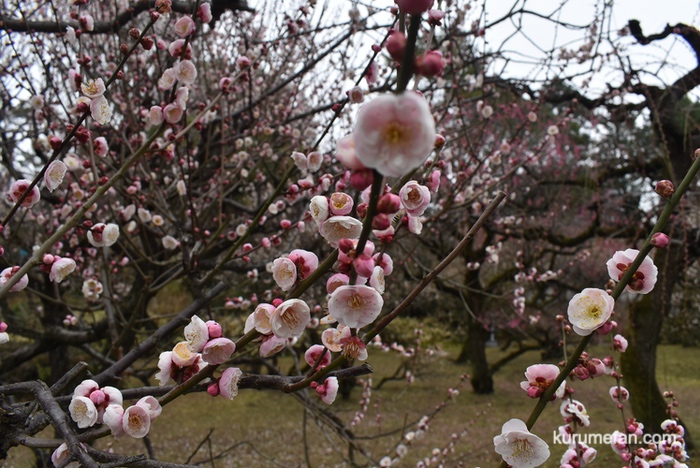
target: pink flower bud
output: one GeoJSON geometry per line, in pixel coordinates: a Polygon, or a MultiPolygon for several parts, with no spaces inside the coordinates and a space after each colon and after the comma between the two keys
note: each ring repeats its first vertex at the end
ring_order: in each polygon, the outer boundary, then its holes
{"type": "Polygon", "coordinates": [[[663,248],[667,247],[670,241],[667,235],[663,233],[659,232],[658,232],[653,235],[652,234],[651,243],[652,245],[657,248],[663,248]]]}
{"type": "Polygon", "coordinates": [[[219,396],[218,395],[220,394],[218,382],[215,382],[210,384],[207,388],[207,393],[213,397],[219,396]]]}
{"type": "Polygon", "coordinates": [[[407,41],[406,36],[402,33],[397,31],[391,34],[387,40],[386,45],[387,51],[392,58],[393,59],[398,62],[401,62],[403,56],[407,41]]]}
{"type": "Polygon", "coordinates": [[[356,271],[359,275],[367,278],[371,276],[375,265],[374,259],[367,254],[363,254],[353,260],[353,265],[356,271]]]}
{"type": "Polygon", "coordinates": [[[674,194],[675,190],[674,184],[669,180],[662,180],[657,183],[655,189],[656,193],[660,195],[661,197],[666,198],[670,198],[674,194]]]}
{"type": "Polygon", "coordinates": [[[421,75],[428,77],[441,76],[444,68],[443,58],[441,52],[437,51],[430,51],[425,54],[416,58],[415,65],[416,72],[421,75]]]}
{"type": "Polygon", "coordinates": [[[433,0],[395,0],[395,3],[398,5],[402,12],[412,15],[419,15],[431,8],[434,2],[433,0]]]}
{"type": "Polygon", "coordinates": [[[393,214],[399,211],[401,207],[400,198],[397,194],[389,193],[388,194],[382,195],[379,200],[377,205],[377,209],[378,213],[393,214]]]}
{"type": "Polygon", "coordinates": [[[209,339],[220,338],[223,334],[222,328],[221,326],[218,322],[211,320],[210,320],[206,322],[208,329],[209,339]]]}
{"type": "Polygon", "coordinates": [[[0,333],[6,332],[7,328],[8,330],[8,325],[4,322],[0,322],[0,333]]]}
{"type": "Polygon", "coordinates": [[[99,390],[94,390],[96,391],[91,392],[89,396],[90,400],[97,406],[101,405],[105,400],[105,394],[103,391],[99,390]]]}
{"type": "Polygon", "coordinates": [[[350,178],[350,185],[354,188],[358,190],[363,190],[370,186],[374,179],[374,173],[370,168],[365,170],[358,170],[353,172],[350,178]]]}

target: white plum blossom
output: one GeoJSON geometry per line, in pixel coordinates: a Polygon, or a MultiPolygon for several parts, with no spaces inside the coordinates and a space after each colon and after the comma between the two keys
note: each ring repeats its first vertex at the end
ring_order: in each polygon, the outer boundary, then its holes
{"type": "Polygon", "coordinates": [[[100,124],[103,125],[107,124],[111,119],[113,111],[111,106],[107,100],[104,96],[98,96],[100,97],[93,98],[90,104],[91,115],[94,120],[100,124]]]}
{"type": "Polygon", "coordinates": [[[150,430],[151,420],[148,411],[141,406],[133,405],[125,410],[123,416],[123,428],[125,433],[130,436],[136,438],[142,438],[146,436],[150,430]]]}
{"type": "Polygon", "coordinates": [[[502,433],[493,439],[496,453],[502,456],[504,461],[515,468],[531,468],[539,466],[546,462],[550,455],[549,447],[541,438],[529,432],[526,425],[523,421],[514,418],[506,422],[502,427],[502,433]]]}
{"type": "Polygon", "coordinates": [[[179,242],[173,237],[169,235],[165,235],[161,240],[163,247],[168,250],[173,250],[178,248],[179,244],[179,242]]]}
{"type": "Polygon", "coordinates": [[[334,290],[328,302],[328,309],[330,314],[340,323],[352,328],[361,328],[373,322],[380,313],[383,306],[383,299],[377,290],[371,287],[363,285],[346,285],[341,286],[334,290]]]}
{"type": "MultiPolygon", "coordinates": [[[[632,293],[646,294],[652,291],[657,279],[658,270],[650,256],[646,256],[628,284],[626,290],[632,293]]],[[[628,249],[624,251],[617,251],[613,256],[606,264],[610,276],[613,280],[617,281],[621,280],[624,275],[636,258],[639,253],[637,249],[628,249]]]]}
{"type": "Polygon", "coordinates": [[[280,338],[288,338],[301,335],[310,321],[310,310],[308,305],[303,301],[299,299],[289,299],[278,306],[273,313],[270,320],[272,331],[274,335],[280,338]]]}
{"type": "Polygon", "coordinates": [[[280,288],[284,291],[288,291],[292,289],[297,279],[297,268],[294,262],[288,258],[282,257],[284,258],[278,258],[273,261],[272,268],[273,279],[280,288]]]}
{"type": "Polygon", "coordinates": [[[572,325],[575,332],[582,336],[587,336],[607,322],[611,317],[615,303],[614,299],[606,291],[595,288],[586,288],[582,292],[575,295],[569,303],[567,312],[569,321],[572,325]]]}
{"type": "Polygon", "coordinates": [[[173,68],[167,68],[163,73],[163,74],[158,81],[158,90],[165,91],[170,89],[174,86],[178,79],[177,71],[173,68]]]}
{"type": "Polygon", "coordinates": [[[79,428],[85,428],[90,427],[96,423],[98,418],[98,411],[94,403],[90,398],[83,396],[73,396],[73,397],[69,406],[69,410],[71,417],[77,424],[79,428]]]}
{"type": "Polygon", "coordinates": [[[190,350],[198,353],[203,349],[209,339],[209,333],[207,324],[200,318],[196,315],[193,315],[190,323],[184,328],[184,334],[190,350]]]}
{"type": "MultiPolygon", "coordinates": [[[[13,276],[19,271],[20,267],[15,265],[14,267],[9,267],[0,272],[0,287],[4,286],[10,279],[13,276]]],[[[26,274],[10,288],[10,292],[17,292],[22,290],[28,286],[29,280],[28,275],[26,274]]]]}
{"type": "Polygon", "coordinates": [[[64,279],[76,269],[76,263],[73,259],[67,258],[60,258],[52,264],[49,276],[50,281],[57,283],[61,283],[64,279]]]}
{"type": "Polygon", "coordinates": [[[83,282],[82,293],[87,301],[92,302],[99,300],[100,296],[103,291],[103,285],[98,281],[94,279],[88,279],[83,282]]]}
{"type": "Polygon", "coordinates": [[[321,226],[320,231],[321,235],[334,247],[337,247],[339,241],[343,239],[359,239],[362,229],[362,223],[357,219],[350,216],[332,216],[325,221],[321,226]]]}
{"type": "Polygon", "coordinates": [[[218,383],[219,393],[222,397],[233,400],[238,393],[238,384],[242,375],[242,371],[238,368],[228,368],[223,371],[218,383]]]}
{"type": "Polygon", "coordinates": [[[96,98],[102,96],[106,90],[104,82],[101,77],[93,81],[86,81],[81,84],[81,90],[86,97],[92,98],[96,98]]]}
{"type": "Polygon", "coordinates": [[[194,32],[195,28],[195,24],[190,16],[183,16],[175,23],[174,28],[175,33],[179,36],[184,38],[190,35],[194,32]]]}

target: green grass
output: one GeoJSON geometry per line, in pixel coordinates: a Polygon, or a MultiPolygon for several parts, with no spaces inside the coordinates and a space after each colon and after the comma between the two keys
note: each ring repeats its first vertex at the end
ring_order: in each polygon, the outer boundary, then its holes
{"type": "MultiPolygon", "coordinates": [[[[519,387],[526,366],[540,361],[538,352],[527,353],[504,367],[495,377],[496,393],[484,396],[472,394],[467,382],[454,402],[447,399],[447,388],[459,386],[460,376],[468,369],[453,362],[458,350],[451,347],[447,355],[428,359],[417,369],[415,382],[409,385],[404,380],[387,382],[381,389],[372,391],[371,401],[363,422],[353,429],[358,443],[370,453],[375,461],[390,453],[401,439],[406,423],[411,423],[432,412],[445,399],[449,403],[433,420],[422,438],[414,440],[400,466],[415,466],[416,461],[430,456],[434,449],[442,449],[454,440],[453,451],[444,458],[444,466],[497,466],[500,459],[493,451],[492,438],[499,433],[503,423],[513,417],[526,420],[534,404],[519,387]]],[[[200,461],[229,449],[214,465],[218,467],[277,466],[305,466],[303,442],[303,405],[292,396],[270,391],[242,391],[235,400],[230,401],[201,394],[186,396],[165,407],[163,414],[153,424],[150,434],[158,459],[182,463],[205,441],[191,461],[200,461]]],[[[679,412],[697,439],[700,429],[700,349],[661,346],[658,355],[658,373],[661,390],[673,390],[680,403],[679,412]]],[[[576,398],[585,404],[591,417],[589,432],[608,433],[621,428],[621,415],[608,396],[608,390],[615,382],[610,376],[573,383],[576,398]]],[[[350,466],[342,460],[348,454],[348,444],[340,439],[333,430],[309,416],[307,426],[310,465],[314,467],[350,466]]],[[[547,407],[533,431],[550,444],[552,456],[545,466],[556,467],[566,447],[552,444],[552,432],[563,422],[557,404],[547,407]]],[[[390,376],[401,362],[395,353],[384,353],[372,348],[368,362],[377,370],[372,377],[375,386],[384,376],[390,376]]],[[[117,441],[109,437],[97,443],[102,448],[109,446],[119,453],[132,454],[145,453],[143,442],[126,437],[117,441]]],[[[361,391],[358,386],[349,401],[338,400],[329,408],[342,420],[349,424],[357,410],[361,391]]],[[[607,446],[597,446],[598,457],[593,466],[622,466],[619,459],[607,446]]],[[[31,456],[26,449],[14,449],[5,466],[29,466],[31,456]]],[[[489,359],[494,362],[501,353],[496,349],[489,349],[489,359]]],[[[356,451],[355,460],[362,465],[367,465],[367,460],[356,451]]],[[[603,356],[603,350],[594,347],[591,356],[603,356]]]]}

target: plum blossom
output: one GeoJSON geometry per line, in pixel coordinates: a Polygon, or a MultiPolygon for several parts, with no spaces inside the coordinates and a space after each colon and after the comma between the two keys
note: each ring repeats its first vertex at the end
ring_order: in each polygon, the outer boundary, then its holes
{"type": "Polygon", "coordinates": [[[313,367],[320,357],[323,356],[317,367],[319,370],[327,366],[331,361],[331,353],[324,346],[316,344],[311,346],[305,353],[304,357],[308,365],[313,367]]]}
{"type": "Polygon", "coordinates": [[[613,344],[614,348],[620,352],[625,352],[628,346],[628,342],[625,337],[619,334],[618,334],[613,337],[613,344]]]}
{"type": "Polygon", "coordinates": [[[427,158],[434,147],[435,135],[435,124],[427,101],[416,93],[409,91],[399,95],[391,94],[382,95],[363,105],[358,112],[356,126],[353,134],[356,156],[365,167],[375,169],[384,176],[398,177],[420,166],[427,158]]]}
{"type": "Polygon", "coordinates": [[[0,322],[0,344],[4,344],[8,342],[9,342],[10,338],[8,332],[7,334],[8,325],[4,322],[0,322]]]}
{"type": "Polygon", "coordinates": [[[184,109],[176,103],[170,103],[163,109],[163,113],[165,121],[171,124],[177,123],[182,117],[184,109]]]}
{"type": "Polygon", "coordinates": [[[150,430],[151,420],[148,411],[141,406],[133,405],[125,410],[123,416],[123,428],[125,433],[134,438],[142,438],[146,436],[150,430]]]}
{"type": "Polygon", "coordinates": [[[609,393],[611,398],[613,402],[618,403],[621,401],[625,401],[629,399],[629,393],[625,387],[619,386],[614,386],[609,389],[609,393]]]}
{"type": "Polygon", "coordinates": [[[340,323],[352,328],[361,328],[373,322],[380,313],[383,306],[383,298],[374,288],[362,285],[347,285],[338,287],[332,294],[328,302],[328,309],[330,314],[340,323]]]}
{"type": "Polygon", "coordinates": [[[52,264],[49,276],[50,281],[57,283],[61,283],[66,277],[76,269],[76,263],[73,259],[67,258],[62,258],[54,257],[58,260],[54,260],[53,264],[52,264]]]}
{"type": "Polygon", "coordinates": [[[315,390],[320,397],[323,402],[329,405],[333,403],[337,395],[339,387],[338,381],[337,377],[328,377],[323,384],[319,384],[316,382],[311,383],[311,388],[315,390]]]}
{"type": "Polygon", "coordinates": [[[201,3],[199,8],[197,12],[197,17],[201,19],[203,23],[209,23],[213,17],[211,11],[211,3],[201,3]]]}
{"type": "Polygon", "coordinates": [[[329,202],[329,206],[331,213],[335,216],[342,216],[349,215],[351,212],[354,204],[353,200],[351,196],[343,192],[336,192],[331,195],[329,202]]]}
{"type": "Polygon", "coordinates": [[[263,337],[262,342],[259,349],[259,353],[260,357],[266,358],[276,354],[282,351],[286,347],[287,343],[287,339],[278,337],[272,334],[263,337]]]}
{"type": "Polygon", "coordinates": [[[164,117],[163,110],[161,106],[152,106],[149,111],[147,118],[147,122],[152,126],[158,126],[163,123],[164,117]]]}
{"type": "Polygon", "coordinates": [[[44,181],[47,189],[52,192],[61,184],[64,178],[65,174],[67,170],[67,166],[62,161],[54,160],[48,167],[45,173],[44,177],[44,181]]]}
{"type": "MultiPolygon", "coordinates": [[[[648,294],[653,288],[657,278],[658,270],[653,261],[650,257],[646,256],[628,284],[626,290],[631,293],[648,294]]],[[[634,261],[639,253],[637,249],[628,249],[624,251],[617,251],[613,256],[606,264],[610,276],[614,281],[619,281],[634,261]]]]}
{"type": "Polygon", "coordinates": [[[103,422],[109,427],[112,434],[115,438],[123,437],[125,434],[123,427],[123,420],[124,410],[121,404],[109,404],[106,408],[103,415],[103,422]]]}
{"type": "Polygon", "coordinates": [[[546,462],[550,455],[549,447],[541,438],[529,432],[526,425],[523,421],[514,418],[506,422],[502,427],[502,433],[493,439],[496,453],[502,456],[504,461],[515,468],[531,468],[539,466],[546,462]]]}
{"type": "Polygon", "coordinates": [[[190,323],[185,327],[184,332],[185,337],[188,344],[188,348],[193,352],[200,352],[209,340],[209,330],[207,324],[200,318],[196,315],[193,315],[190,323]]]}
{"type": "Polygon", "coordinates": [[[251,315],[254,319],[254,327],[260,334],[268,335],[272,333],[272,328],[270,320],[276,308],[273,305],[265,303],[259,304],[251,315]]]}
{"type": "Polygon", "coordinates": [[[106,125],[111,119],[113,113],[112,108],[107,99],[103,96],[98,96],[100,97],[93,98],[90,104],[90,109],[92,118],[97,122],[102,125],[106,125]]]}
{"type": "Polygon", "coordinates": [[[297,269],[295,263],[288,258],[278,258],[273,261],[272,268],[273,279],[280,288],[284,291],[288,291],[292,289],[297,279],[297,269]]]}
{"type": "Polygon", "coordinates": [[[169,235],[165,235],[161,240],[163,247],[167,250],[175,250],[179,246],[179,242],[173,237],[169,235]]]}
{"type": "Polygon", "coordinates": [[[190,35],[194,32],[195,28],[195,24],[190,16],[183,16],[175,23],[174,28],[175,33],[180,37],[184,38],[190,35]]]}
{"type": "Polygon", "coordinates": [[[87,301],[92,302],[99,300],[100,296],[103,291],[103,286],[100,282],[95,279],[88,279],[83,282],[81,291],[83,295],[87,301]]]}
{"type": "Polygon", "coordinates": [[[586,427],[590,425],[590,420],[584,405],[580,402],[576,400],[564,400],[560,407],[560,412],[563,417],[571,420],[575,420],[579,425],[586,427]]]}
{"type": "Polygon", "coordinates": [[[243,372],[238,368],[231,367],[223,371],[218,383],[219,389],[219,393],[222,397],[233,400],[238,393],[238,385],[243,372]]]}
{"type": "Polygon", "coordinates": [[[336,157],[346,168],[354,171],[368,169],[358,158],[355,149],[354,137],[352,134],[338,140],[337,144],[336,157]]]}
{"type": "Polygon", "coordinates": [[[98,416],[98,411],[94,403],[90,398],[83,396],[73,396],[73,397],[69,406],[69,410],[71,417],[77,424],[79,428],[85,428],[93,426],[97,422],[98,416]]]}
{"type": "Polygon", "coordinates": [[[323,331],[322,336],[322,341],[323,345],[333,352],[340,352],[343,350],[341,341],[346,338],[351,336],[351,328],[340,324],[337,328],[330,328],[323,331]]]}
{"type": "MultiPolygon", "coordinates": [[[[0,274],[0,287],[4,286],[10,279],[13,276],[20,270],[20,266],[15,266],[4,269],[0,274]]],[[[22,290],[27,287],[29,280],[28,275],[26,274],[10,288],[10,292],[17,292],[22,290]]]]}
{"type": "Polygon", "coordinates": [[[210,365],[217,365],[222,364],[227,361],[234,352],[236,347],[234,342],[227,338],[219,337],[220,338],[215,338],[207,342],[202,351],[202,359],[210,365]]]}
{"type": "Polygon", "coordinates": [[[178,79],[178,75],[176,69],[171,67],[165,70],[162,75],[159,79],[157,85],[159,90],[164,91],[171,89],[174,86],[178,79]]]}
{"type": "MultiPolygon", "coordinates": [[[[530,398],[540,398],[544,393],[554,382],[559,373],[559,369],[556,365],[548,364],[537,364],[528,367],[525,373],[526,381],[521,382],[520,387],[527,392],[530,398]]],[[[563,398],[565,393],[566,384],[564,380],[554,394],[554,398],[563,398]]]]}
{"type": "Polygon", "coordinates": [[[567,312],[569,321],[572,325],[575,332],[582,336],[587,336],[607,322],[612,314],[615,303],[614,299],[605,291],[597,288],[586,288],[582,292],[575,295],[569,303],[567,312]]]}
{"type": "Polygon", "coordinates": [[[416,217],[421,216],[430,203],[431,199],[430,192],[428,188],[419,184],[415,181],[409,181],[400,190],[399,195],[401,203],[409,215],[416,217]]]}
{"type": "MultiPolygon", "coordinates": [[[[8,199],[15,203],[17,203],[22,196],[28,189],[31,184],[30,180],[23,179],[19,179],[12,184],[7,194],[8,199]]],[[[35,185],[30,193],[24,200],[20,206],[24,208],[30,208],[36,204],[40,198],[40,194],[39,190],[35,185]]]]}
{"type": "Polygon", "coordinates": [[[172,351],[171,358],[173,363],[179,367],[186,367],[191,365],[195,363],[199,358],[199,354],[190,350],[186,341],[182,341],[175,345],[172,351]]]}
{"type": "Polygon", "coordinates": [[[358,219],[348,216],[332,216],[325,221],[321,226],[320,233],[333,247],[337,246],[339,241],[343,239],[358,239],[360,236],[362,228],[362,223],[358,219]]]}
{"type": "Polygon", "coordinates": [[[94,139],[93,144],[94,150],[96,155],[100,157],[104,157],[107,153],[109,148],[107,141],[105,137],[99,137],[94,139]]]}
{"type": "Polygon", "coordinates": [[[188,86],[193,84],[197,77],[197,71],[195,66],[193,62],[189,60],[182,60],[177,67],[177,80],[181,83],[188,86]]]}
{"type": "Polygon", "coordinates": [[[106,87],[102,78],[97,78],[96,80],[83,82],[81,85],[81,90],[86,97],[92,98],[96,98],[102,96],[106,90],[106,87]]]}
{"type": "Polygon", "coordinates": [[[70,455],[70,451],[66,443],[62,443],[51,455],[51,462],[55,467],[62,466],[65,468],[79,468],[80,463],[76,461],[66,464],[64,463],[69,459],[70,455]]]}
{"type": "Polygon", "coordinates": [[[329,201],[327,197],[321,195],[317,195],[312,198],[309,205],[309,209],[312,217],[318,226],[320,226],[328,219],[330,212],[329,201]]]}
{"type": "Polygon", "coordinates": [[[96,223],[87,233],[88,241],[95,247],[109,247],[114,244],[118,239],[120,234],[119,225],[112,223],[107,224],[101,223],[96,223]]]}
{"type": "Polygon", "coordinates": [[[298,336],[303,332],[310,321],[310,311],[309,307],[304,301],[297,299],[289,299],[278,306],[273,313],[270,320],[272,331],[277,338],[289,338],[293,336],[298,336]]]}

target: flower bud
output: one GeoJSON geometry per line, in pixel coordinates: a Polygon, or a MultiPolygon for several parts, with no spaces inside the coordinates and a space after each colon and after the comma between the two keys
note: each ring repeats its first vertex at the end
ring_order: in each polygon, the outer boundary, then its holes
{"type": "Polygon", "coordinates": [[[652,234],[651,242],[652,246],[656,247],[657,248],[663,248],[667,247],[670,241],[667,235],[663,233],[659,232],[658,232],[653,235],[652,234]]]}
{"type": "Polygon", "coordinates": [[[392,58],[393,59],[398,62],[401,62],[406,45],[407,40],[405,35],[398,31],[391,34],[387,40],[386,46],[387,51],[392,58]]]}
{"type": "Polygon", "coordinates": [[[670,198],[674,194],[675,190],[673,183],[669,180],[662,180],[657,183],[655,188],[655,192],[664,198],[670,198]]]}

